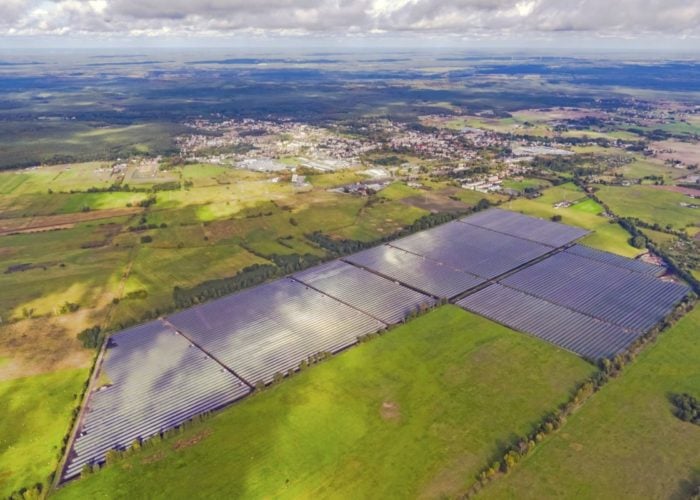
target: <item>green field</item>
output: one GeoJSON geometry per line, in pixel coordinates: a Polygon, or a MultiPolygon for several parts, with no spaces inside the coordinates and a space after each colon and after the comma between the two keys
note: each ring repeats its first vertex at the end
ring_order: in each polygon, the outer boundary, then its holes
{"type": "Polygon", "coordinates": [[[0,495],[4,498],[20,488],[32,486],[38,482],[43,482],[46,486],[49,474],[55,469],[61,449],[61,442],[68,429],[72,411],[78,404],[77,396],[81,393],[83,384],[87,376],[87,369],[61,371],[39,376],[4,381],[0,381],[0,400],[3,404],[2,421],[0,428],[0,495]]]}
{"type": "Polygon", "coordinates": [[[634,258],[642,252],[638,249],[633,247],[629,244],[629,234],[617,224],[602,216],[603,208],[593,200],[586,197],[584,193],[571,183],[567,183],[544,190],[541,197],[534,199],[526,199],[522,198],[503,204],[504,208],[547,219],[555,215],[562,216],[562,223],[584,228],[593,232],[580,241],[584,244],[607,251],[634,258]],[[555,208],[554,204],[562,201],[577,202],[566,208],[555,208]]]}
{"type": "Polygon", "coordinates": [[[483,498],[575,498],[579,499],[616,498],[689,498],[692,484],[700,484],[700,428],[680,420],[673,415],[669,395],[686,392],[700,396],[700,343],[697,336],[700,331],[700,309],[696,309],[663,334],[657,344],[649,347],[619,380],[614,380],[571,417],[563,429],[546,441],[508,476],[497,480],[482,492],[483,498]]]}
{"type": "Polygon", "coordinates": [[[300,374],[193,427],[181,435],[158,444],[57,492],[57,498],[166,498],[170,497],[289,498],[399,498],[450,495],[463,493],[483,465],[494,458],[515,434],[524,434],[547,412],[567,398],[575,383],[590,374],[594,368],[573,355],[452,306],[445,306],[300,374]]]}
{"type": "Polygon", "coordinates": [[[601,186],[600,190],[596,193],[599,198],[609,205],[614,212],[622,216],[638,218],[650,224],[657,223],[662,226],[670,226],[677,229],[681,229],[688,225],[700,225],[700,209],[681,206],[681,203],[696,203],[697,201],[685,195],[648,186],[635,185],[630,187],[610,186],[601,186]]]}

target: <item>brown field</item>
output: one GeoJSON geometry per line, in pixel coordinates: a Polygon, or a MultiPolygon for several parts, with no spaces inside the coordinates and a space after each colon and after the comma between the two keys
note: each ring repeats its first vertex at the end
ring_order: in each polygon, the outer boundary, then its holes
{"type": "Polygon", "coordinates": [[[42,216],[26,217],[7,219],[0,219],[0,236],[8,234],[19,233],[25,233],[70,228],[78,223],[131,215],[143,211],[143,208],[135,207],[126,207],[124,208],[107,209],[94,211],[42,216]]]}
{"type": "Polygon", "coordinates": [[[686,165],[693,165],[700,164],[700,143],[695,143],[669,140],[667,141],[663,141],[651,143],[651,147],[662,152],[658,153],[656,157],[663,160],[677,160],[686,165]]]}
{"type": "Polygon", "coordinates": [[[93,353],[83,348],[75,336],[75,332],[92,325],[95,312],[87,309],[60,316],[33,318],[0,326],[0,358],[6,358],[0,366],[0,380],[5,380],[51,372],[63,369],[88,367],[93,353]]]}
{"type": "Polygon", "coordinates": [[[696,189],[679,186],[667,185],[653,185],[652,188],[667,191],[683,194],[690,196],[700,196],[700,189],[696,189]]]}

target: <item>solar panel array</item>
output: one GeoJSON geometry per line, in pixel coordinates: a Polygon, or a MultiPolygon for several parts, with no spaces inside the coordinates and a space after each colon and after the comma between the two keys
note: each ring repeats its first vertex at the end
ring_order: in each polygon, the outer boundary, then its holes
{"type": "Polygon", "coordinates": [[[397,283],[342,261],[333,261],[293,275],[295,279],[354,308],[358,309],[387,324],[394,324],[403,320],[411,313],[423,307],[429,307],[435,304],[434,299],[397,283]]]}
{"type": "Polygon", "coordinates": [[[101,369],[109,384],[91,394],[63,477],[67,479],[79,475],[83,465],[102,460],[109,449],[128,447],[136,438],[145,438],[178,425],[194,416],[223,406],[248,394],[251,390],[248,386],[170,327],[159,320],[112,335],[101,369]]]}
{"type": "Polygon", "coordinates": [[[550,247],[530,241],[457,221],[454,221],[423,232],[417,233],[393,242],[390,245],[468,273],[484,278],[490,279],[512,270],[552,251],[550,247]]]}
{"type": "Polygon", "coordinates": [[[619,326],[604,322],[553,303],[498,284],[493,284],[461,300],[457,304],[466,309],[481,315],[519,331],[528,333],[590,359],[613,356],[623,350],[637,338],[638,334],[626,331],[619,326]]]}
{"type": "Polygon", "coordinates": [[[566,252],[583,257],[602,262],[633,271],[657,277],[663,275],[667,270],[663,267],[652,264],[639,260],[631,259],[614,254],[578,244],[567,249],[566,252]]]}
{"type": "Polygon", "coordinates": [[[579,228],[532,217],[515,212],[497,209],[485,210],[462,219],[461,222],[513,236],[536,242],[552,247],[558,248],[586,235],[589,231],[579,228]]]}
{"type": "Polygon", "coordinates": [[[485,282],[482,278],[464,272],[389,245],[382,245],[351,255],[342,260],[366,268],[375,273],[413,288],[435,297],[444,298],[451,298],[460,294],[485,282]]]}
{"type": "Polygon", "coordinates": [[[422,306],[436,303],[433,297],[452,298],[488,284],[457,304],[518,330],[525,331],[592,359],[618,353],[666,314],[689,290],[685,287],[655,279],[659,268],[577,245],[546,257],[587,232],[582,230],[499,210],[490,210],[301,272],[295,275],[188,309],[168,317],[166,322],[156,321],[112,335],[102,369],[112,384],[92,393],[63,476],[69,478],[79,474],[84,464],[102,460],[108,449],[118,448],[177,425],[199,413],[212,410],[245,396],[258,381],[271,382],[276,374],[297,368],[302,360],[322,351],[336,352],[357,342],[357,337],[381,330],[422,306]],[[516,270],[542,257],[546,258],[521,270],[516,270]],[[489,284],[492,279],[501,279],[500,284],[489,284]]]}
{"type": "Polygon", "coordinates": [[[687,287],[602,262],[589,259],[565,252],[561,252],[503,279],[501,283],[529,294],[634,331],[646,331],[663,318],[688,292],[687,287]]]}
{"type": "Polygon", "coordinates": [[[314,354],[325,351],[336,352],[357,342],[358,336],[378,331],[385,328],[385,324],[355,309],[292,279],[282,279],[234,294],[184,311],[169,317],[169,321],[180,331],[249,383],[255,384],[259,381],[271,382],[276,372],[285,373],[290,369],[296,369],[301,361],[314,354]]]}

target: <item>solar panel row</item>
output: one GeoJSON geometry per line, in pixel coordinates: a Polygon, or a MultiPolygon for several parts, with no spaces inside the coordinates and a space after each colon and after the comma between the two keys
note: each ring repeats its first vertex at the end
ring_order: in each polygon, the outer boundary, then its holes
{"type": "Polygon", "coordinates": [[[646,331],[663,318],[688,292],[687,287],[628,270],[614,265],[565,252],[561,252],[516,273],[502,280],[502,284],[574,310],[635,331],[646,331]]]}
{"type": "Polygon", "coordinates": [[[456,221],[391,242],[391,246],[419,255],[448,266],[490,280],[552,251],[550,247],[537,243],[457,221],[456,221]]]}
{"type": "Polygon", "coordinates": [[[277,372],[285,373],[290,369],[296,369],[302,360],[323,351],[335,352],[356,343],[358,336],[374,332],[385,328],[385,324],[355,309],[292,279],[284,279],[263,285],[195,307],[169,317],[169,321],[180,331],[248,382],[254,384],[261,380],[268,384],[277,372]]]}
{"type": "Polygon", "coordinates": [[[660,276],[664,274],[666,270],[664,267],[652,264],[639,260],[631,259],[578,244],[567,249],[566,252],[583,257],[602,262],[633,271],[653,276],[660,276]]]}
{"type": "Polygon", "coordinates": [[[394,324],[401,321],[412,312],[422,307],[429,307],[435,304],[435,300],[423,294],[410,289],[365,270],[341,261],[333,261],[293,275],[295,279],[354,308],[358,309],[388,324],[394,324]]]}
{"type": "Polygon", "coordinates": [[[361,266],[389,279],[394,280],[430,295],[441,298],[451,298],[460,294],[485,282],[483,279],[434,261],[388,245],[382,245],[348,256],[344,260],[358,266],[361,266]]]}
{"type": "Polygon", "coordinates": [[[462,219],[461,222],[539,243],[556,248],[563,246],[586,235],[589,231],[579,228],[532,217],[515,212],[497,209],[491,209],[486,211],[482,211],[462,219]]]}
{"type": "Polygon", "coordinates": [[[623,350],[638,337],[640,333],[629,332],[620,327],[591,317],[522,292],[497,284],[493,284],[461,300],[457,304],[466,309],[517,330],[528,333],[590,359],[613,356],[623,350]]]}
{"type": "Polygon", "coordinates": [[[64,473],[64,479],[79,475],[84,465],[102,459],[108,450],[129,446],[136,438],[145,438],[178,425],[198,414],[216,409],[244,396],[250,392],[250,388],[182,336],[159,320],[115,334],[111,337],[101,369],[108,385],[92,393],[64,473]]]}

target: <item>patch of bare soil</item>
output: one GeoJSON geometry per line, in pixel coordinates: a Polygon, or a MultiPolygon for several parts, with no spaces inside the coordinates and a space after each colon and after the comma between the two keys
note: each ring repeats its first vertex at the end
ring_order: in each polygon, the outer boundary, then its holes
{"type": "Polygon", "coordinates": [[[211,434],[213,432],[209,429],[206,429],[190,437],[176,441],[173,446],[173,449],[177,451],[183,449],[190,447],[200,442],[211,434]]]}
{"type": "Polygon", "coordinates": [[[156,452],[156,453],[148,455],[142,458],[141,462],[143,463],[141,464],[148,464],[155,463],[161,460],[165,457],[165,452],[161,451],[156,452]]]}
{"type": "Polygon", "coordinates": [[[81,346],[76,337],[77,332],[95,322],[89,317],[94,311],[82,310],[75,313],[54,317],[42,317],[24,320],[0,326],[0,357],[6,357],[10,360],[0,365],[0,380],[6,380],[64,369],[89,367],[94,352],[81,346]]]}
{"type": "Polygon", "coordinates": [[[426,193],[426,194],[407,197],[400,200],[402,203],[429,211],[433,213],[444,212],[452,212],[464,210],[467,206],[460,201],[451,199],[446,195],[442,195],[438,193],[426,193]]]}
{"type": "Polygon", "coordinates": [[[380,411],[381,416],[385,420],[394,421],[399,420],[401,416],[400,407],[397,402],[388,401],[384,401],[381,406],[380,411]]]}

